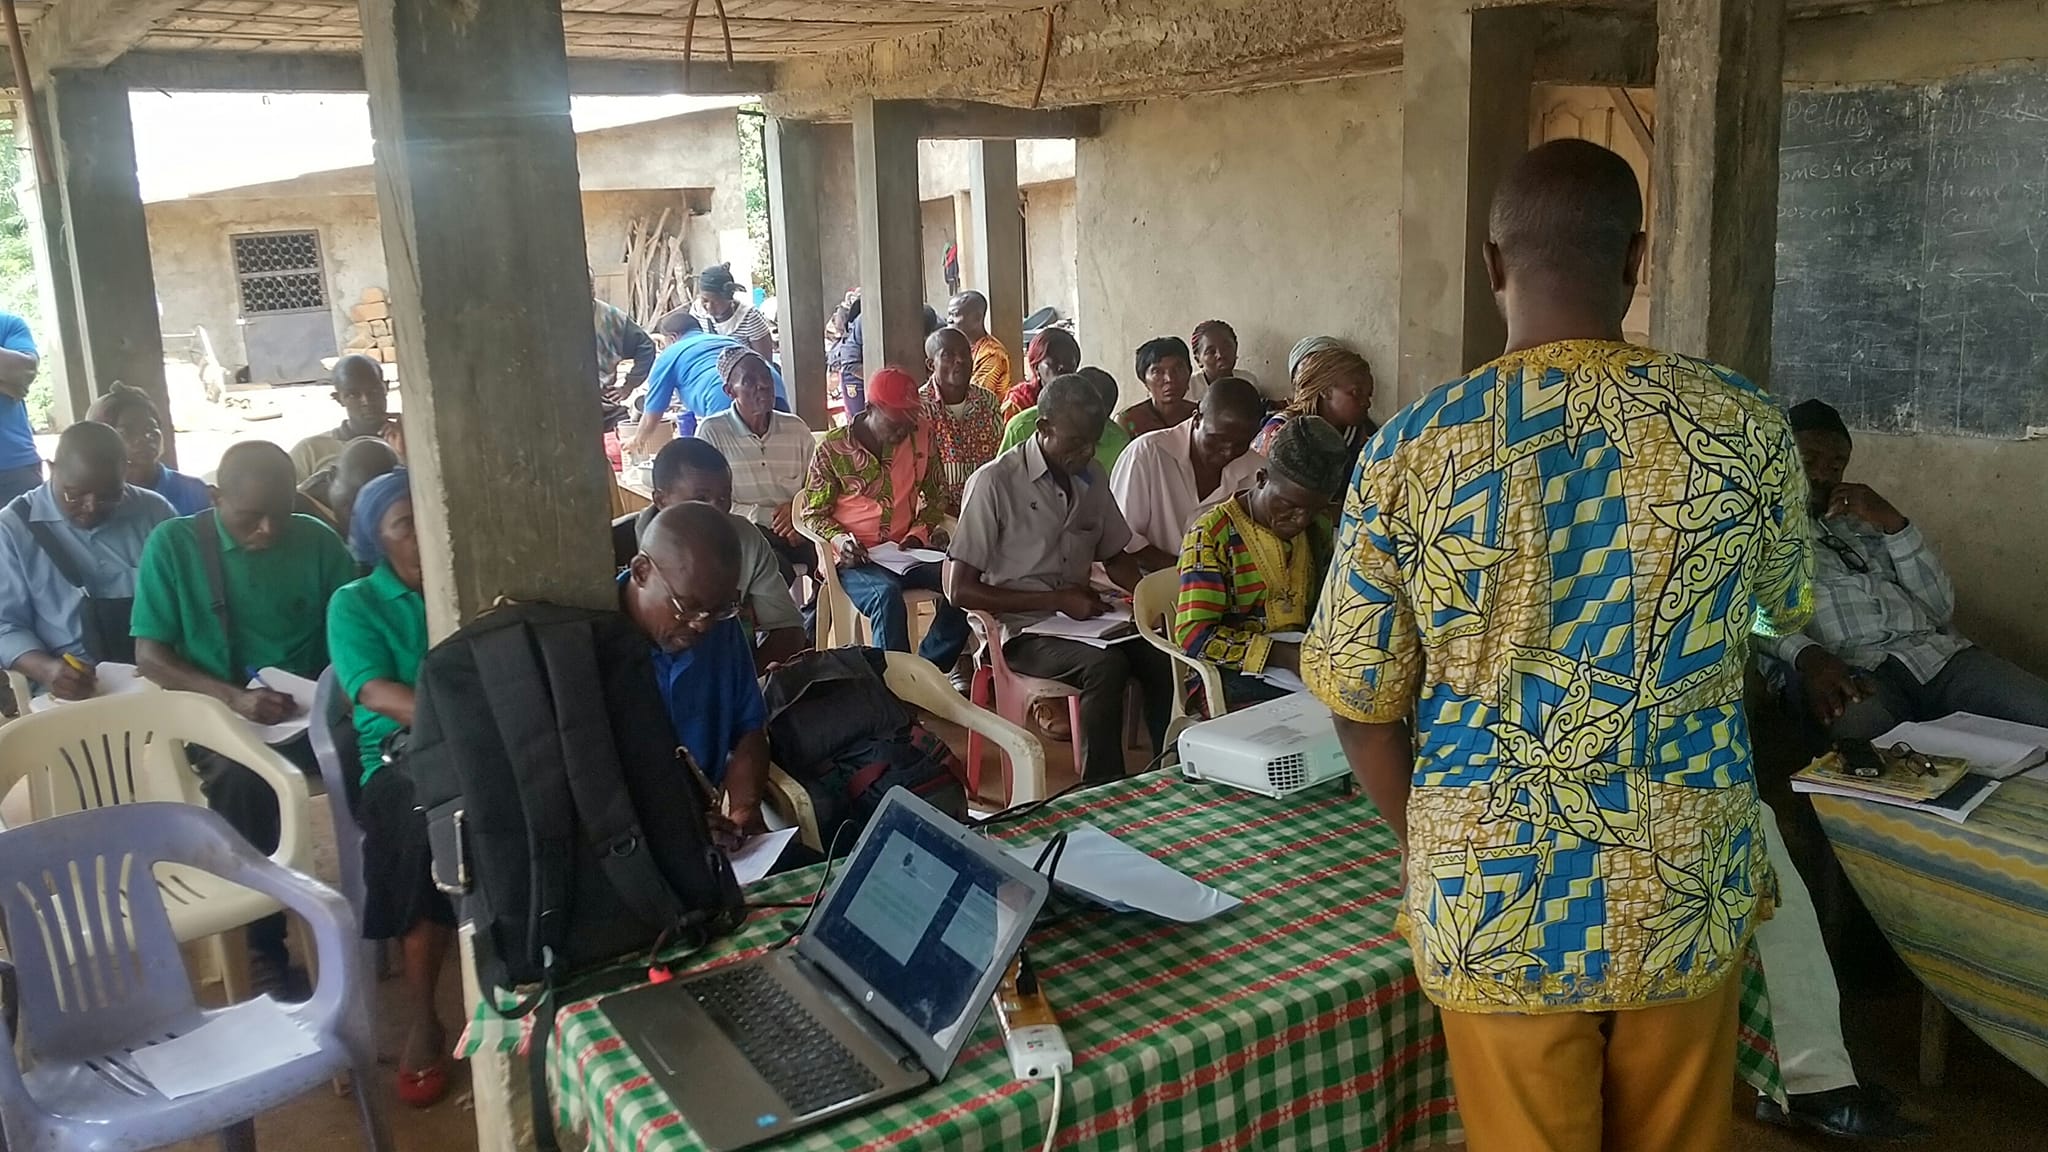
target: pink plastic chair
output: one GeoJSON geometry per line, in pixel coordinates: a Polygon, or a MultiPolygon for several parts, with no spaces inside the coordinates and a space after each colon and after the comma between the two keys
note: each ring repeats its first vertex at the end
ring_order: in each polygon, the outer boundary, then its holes
{"type": "MultiPolygon", "coordinates": [[[[1081,690],[1059,681],[1022,675],[1010,669],[1002,652],[1000,623],[986,611],[969,612],[971,625],[982,640],[983,657],[978,663],[971,687],[972,702],[997,713],[1002,718],[1030,731],[1029,716],[1032,705],[1040,699],[1066,698],[1071,729],[1074,759],[1077,766],[1082,762],[1080,706],[1081,690]]],[[[979,794],[983,739],[979,733],[970,732],[967,757],[970,793],[979,794]]],[[[1010,804],[1014,769],[1006,754],[1004,805],[1010,804]]]]}

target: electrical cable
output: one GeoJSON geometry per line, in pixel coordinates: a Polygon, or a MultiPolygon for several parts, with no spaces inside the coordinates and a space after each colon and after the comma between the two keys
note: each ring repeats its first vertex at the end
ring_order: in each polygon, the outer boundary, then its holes
{"type": "MultiPolygon", "coordinates": [[[[803,918],[775,948],[785,947],[800,936],[806,930],[832,874],[832,864],[837,857],[844,835],[854,827],[854,822],[850,820],[840,823],[827,847],[826,856],[817,887],[814,891],[803,918]]],[[[785,927],[791,922],[785,921],[785,927]]]]}
{"type": "Polygon", "coordinates": [[[1056,1064],[1053,1069],[1053,1093],[1050,1114],[1047,1124],[1047,1135],[1040,1152],[1051,1152],[1055,1146],[1059,1130],[1059,1121],[1063,1092],[1063,1074],[1056,1064]]]}

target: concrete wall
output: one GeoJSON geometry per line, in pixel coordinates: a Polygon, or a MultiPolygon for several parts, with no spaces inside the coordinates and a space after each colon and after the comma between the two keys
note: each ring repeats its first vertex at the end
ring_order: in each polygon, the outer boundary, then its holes
{"type": "MultiPolygon", "coordinates": [[[[973,142],[962,140],[925,140],[920,142],[920,199],[928,201],[970,189],[970,155],[973,142]]],[[[1066,139],[1028,139],[1017,142],[1019,186],[1024,187],[1073,179],[1075,170],[1075,141],[1066,139]]]]}
{"type": "MultiPolygon", "coordinates": [[[[2048,673],[2048,534],[2035,527],[2031,513],[2048,506],[2048,441],[2017,442],[1927,435],[1897,436],[1860,433],[1848,477],[1870,484],[1914,520],[1936,544],[1958,589],[1958,625],[1965,634],[2038,673],[2048,673]],[[1987,514],[1992,509],[2009,510],[2020,518],[1987,514]]],[[[1953,3],[1793,23],[1787,45],[1786,74],[1793,83],[1840,84],[1927,80],[1993,66],[2048,61],[2048,2],[2019,0],[2012,2],[1953,3]]]]}
{"type": "Polygon", "coordinates": [[[1079,253],[1078,203],[1075,183],[1072,179],[1023,189],[1025,224],[1025,255],[1027,276],[1026,313],[1048,305],[1058,308],[1063,316],[1075,317],[1079,310],[1077,277],[1079,253]]]}
{"type": "Polygon", "coordinates": [[[231,235],[252,232],[311,229],[318,232],[326,271],[337,350],[347,341],[352,326],[346,313],[366,288],[387,286],[384,253],[374,196],[347,195],[236,199],[210,197],[165,201],[145,206],[163,331],[168,335],[206,327],[220,361],[231,371],[247,362],[239,324],[240,306],[229,241],[231,235]]]}
{"type": "MultiPolygon", "coordinates": [[[[228,238],[240,233],[310,229],[318,232],[326,268],[336,350],[346,345],[353,327],[347,313],[367,287],[389,287],[375,199],[368,194],[249,198],[206,197],[159,202],[146,206],[157,292],[165,333],[187,333],[202,325],[209,332],[217,355],[230,370],[247,363],[238,317],[241,313],[228,238]]],[[[665,206],[675,219],[687,219],[684,244],[695,269],[722,259],[715,216],[687,216],[692,198],[702,201],[703,191],[645,190],[585,193],[583,200],[589,259],[594,268],[618,263],[632,219],[656,220],[665,206]]]]}
{"type": "Polygon", "coordinates": [[[1118,376],[1128,400],[1142,391],[1133,375],[1132,352],[1144,339],[1161,334],[1185,335],[1204,318],[1230,321],[1240,336],[1242,366],[1265,377],[1284,376],[1285,355],[1296,339],[1323,332],[1353,340],[1382,378],[1378,411],[1391,402],[1398,323],[1398,216],[1401,192],[1401,85],[1399,75],[1381,75],[1229,95],[1121,106],[1106,112],[1101,136],[1076,143],[1077,235],[1085,238],[1078,265],[1079,335],[1085,362],[1102,365],[1118,376]]]}

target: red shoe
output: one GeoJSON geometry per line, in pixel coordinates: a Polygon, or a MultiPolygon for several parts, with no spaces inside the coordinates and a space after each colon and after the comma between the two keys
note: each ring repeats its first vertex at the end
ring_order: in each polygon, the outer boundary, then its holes
{"type": "Polygon", "coordinates": [[[396,1094],[403,1103],[412,1108],[423,1109],[438,1103],[447,1095],[449,1085],[446,1061],[440,1060],[425,1069],[417,1070],[399,1069],[396,1080],[396,1094]]]}

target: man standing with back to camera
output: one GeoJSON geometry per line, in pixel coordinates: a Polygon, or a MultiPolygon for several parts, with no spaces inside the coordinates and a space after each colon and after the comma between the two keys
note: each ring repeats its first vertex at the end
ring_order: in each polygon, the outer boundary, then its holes
{"type": "Polygon", "coordinates": [[[1346,503],[1332,568],[1302,658],[1306,682],[1332,709],[1353,771],[1402,845],[1407,929],[1421,985],[1441,1010],[1455,1087],[1472,1152],[1717,1152],[1729,1143],[1743,949],[1773,900],[1741,691],[1751,632],[1795,632],[1812,611],[1805,483],[1785,418],[1765,395],[1729,368],[1625,344],[1621,324],[1645,251],[1640,191],[1626,162],[1604,148],[1570,139],[1532,150],[1504,178],[1492,205],[1484,260],[1509,333],[1504,355],[1403,410],[1369,443],[1346,503]]]}

